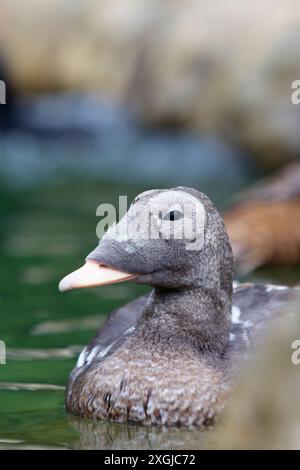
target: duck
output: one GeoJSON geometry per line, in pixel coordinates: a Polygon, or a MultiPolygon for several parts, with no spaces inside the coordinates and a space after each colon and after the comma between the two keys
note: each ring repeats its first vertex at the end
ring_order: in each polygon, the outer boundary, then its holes
{"type": "Polygon", "coordinates": [[[243,283],[233,283],[234,257],[225,225],[217,209],[208,197],[196,189],[183,187],[145,191],[134,199],[125,216],[106,231],[98,245],[87,257],[84,265],[61,280],[58,288],[62,291],[129,281],[150,286],[152,292],[134,300],[111,313],[102,327],[81,353],[68,381],[65,402],[67,412],[80,417],[119,423],[164,426],[210,426],[221,415],[235,383],[237,371],[249,355],[250,346],[254,337],[263,334],[269,323],[292,298],[294,289],[289,287],[243,283]]]}
{"type": "Polygon", "coordinates": [[[285,166],[279,173],[247,191],[240,197],[238,202],[224,214],[224,219],[230,239],[235,258],[237,272],[242,276],[262,266],[269,265],[300,265],[300,164],[295,162],[285,166]]]}

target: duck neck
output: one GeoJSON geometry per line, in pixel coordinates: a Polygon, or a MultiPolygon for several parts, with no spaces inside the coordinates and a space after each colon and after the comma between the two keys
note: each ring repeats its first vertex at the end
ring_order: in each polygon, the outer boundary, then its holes
{"type": "Polygon", "coordinates": [[[137,329],[137,333],[145,341],[155,345],[160,344],[177,350],[191,348],[199,353],[216,357],[222,355],[228,342],[231,319],[231,294],[217,288],[209,289],[198,287],[172,290],[160,289],[154,289],[145,308],[137,329]]]}

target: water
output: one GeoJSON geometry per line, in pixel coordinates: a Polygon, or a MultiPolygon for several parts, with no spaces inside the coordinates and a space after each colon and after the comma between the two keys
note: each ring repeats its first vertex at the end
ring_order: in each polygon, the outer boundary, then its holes
{"type": "MultiPolygon", "coordinates": [[[[92,163],[96,158],[86,150],[91,144],[84,141],[81,157],[73,157],[74,139],[59,142],[53,137],[17,132],[3,135],[0,171],[0,214],[1,218],[0,235],[1,250],[0,271],[0,339],[6,342],[8,363],[0,366],[0,448],[114,448],[179,449],[213,447],[213,431],[189,430],[163,430],[106,423],[94,423],[67,415],[64,409],[64,389],[68,375],[75,363],[78,351],[89,341],[110,311],[148,290],[149,288],[128,283],[61,294],[57,289],[58,281],[66,274],[82,264],[87,253],[94,248],[97,241],[95,233],[96,223],[95,208],[102,202],[117,203],[119,194],[127,194],[129,201],[139,192],[154,186],[160,174],[163,185],[177,184],[182,182],[181,166],[170,160],[171,150],[178,141],[168,134],[147,134],[149,148],[159,148],[161,162],[156,170],[147,164],[138,166],[136,175],[131,173],[138,156],[130,154],[128,147],[116,150],[115,164],[105,157],[94,172],[92,163]],[[110,183],[100,170],[109,169],[110,183]],[[121,150],[126,151],[126,157],[119,157],[121,150]],[[118,174],[113,184],[113,173],[118,174]],[[126,158],[130,161],[129,172],[126,158]]],[[[222,180],[219,175],[222,170],[220,157],[214,173],[211,167],[209,179],[201,175],[200,166],[207,169],[208,153],[217,147],[206,146],[206,153],[194,171],[184,174],[184,184],[202,181],[198,186],[212,197],[222,209],[234,193],[248,182],[248,173],[240,168],[234,176],[228,169],[228,159],[223,160],[227,169],[222,180]]],[[[251,277],[260,280],[291,282],[299,279],[299,270],[262,270],[251,277]]],[[[184,147],[189,162],[193,162],[196,142],[184,137],[184,147]]],[[[140,147],[147,144],[139,133],[140,147]]],[[[117,139],[117,130],[113,127],[114,133],[110,138],[117,139]]],[[[110,146],[105,142],[103,153],[110,146]]]]}

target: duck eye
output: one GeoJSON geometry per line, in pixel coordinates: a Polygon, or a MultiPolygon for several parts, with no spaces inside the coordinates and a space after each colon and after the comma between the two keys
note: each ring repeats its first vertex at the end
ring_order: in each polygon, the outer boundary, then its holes
{"type": "Polygon", "coordinates": [[[180,211],[176,210],[174,210],[165,215],[164,220],[174,221],[178,220],[182,218],[182,213],[180,211]]]}

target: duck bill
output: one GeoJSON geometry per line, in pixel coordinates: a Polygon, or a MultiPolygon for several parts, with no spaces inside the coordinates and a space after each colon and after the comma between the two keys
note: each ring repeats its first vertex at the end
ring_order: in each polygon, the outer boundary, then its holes
{"type": "Polygon", "coordinates": [[[88,260],[82,267],[71,273],[62,279],[59,284],[59,290],[62,292],[73,289],[105,285],[117,283],[133,279],[137,276],[136,275],[120,271],[106,266],[100,265],[96,261],[88,260]]]}

